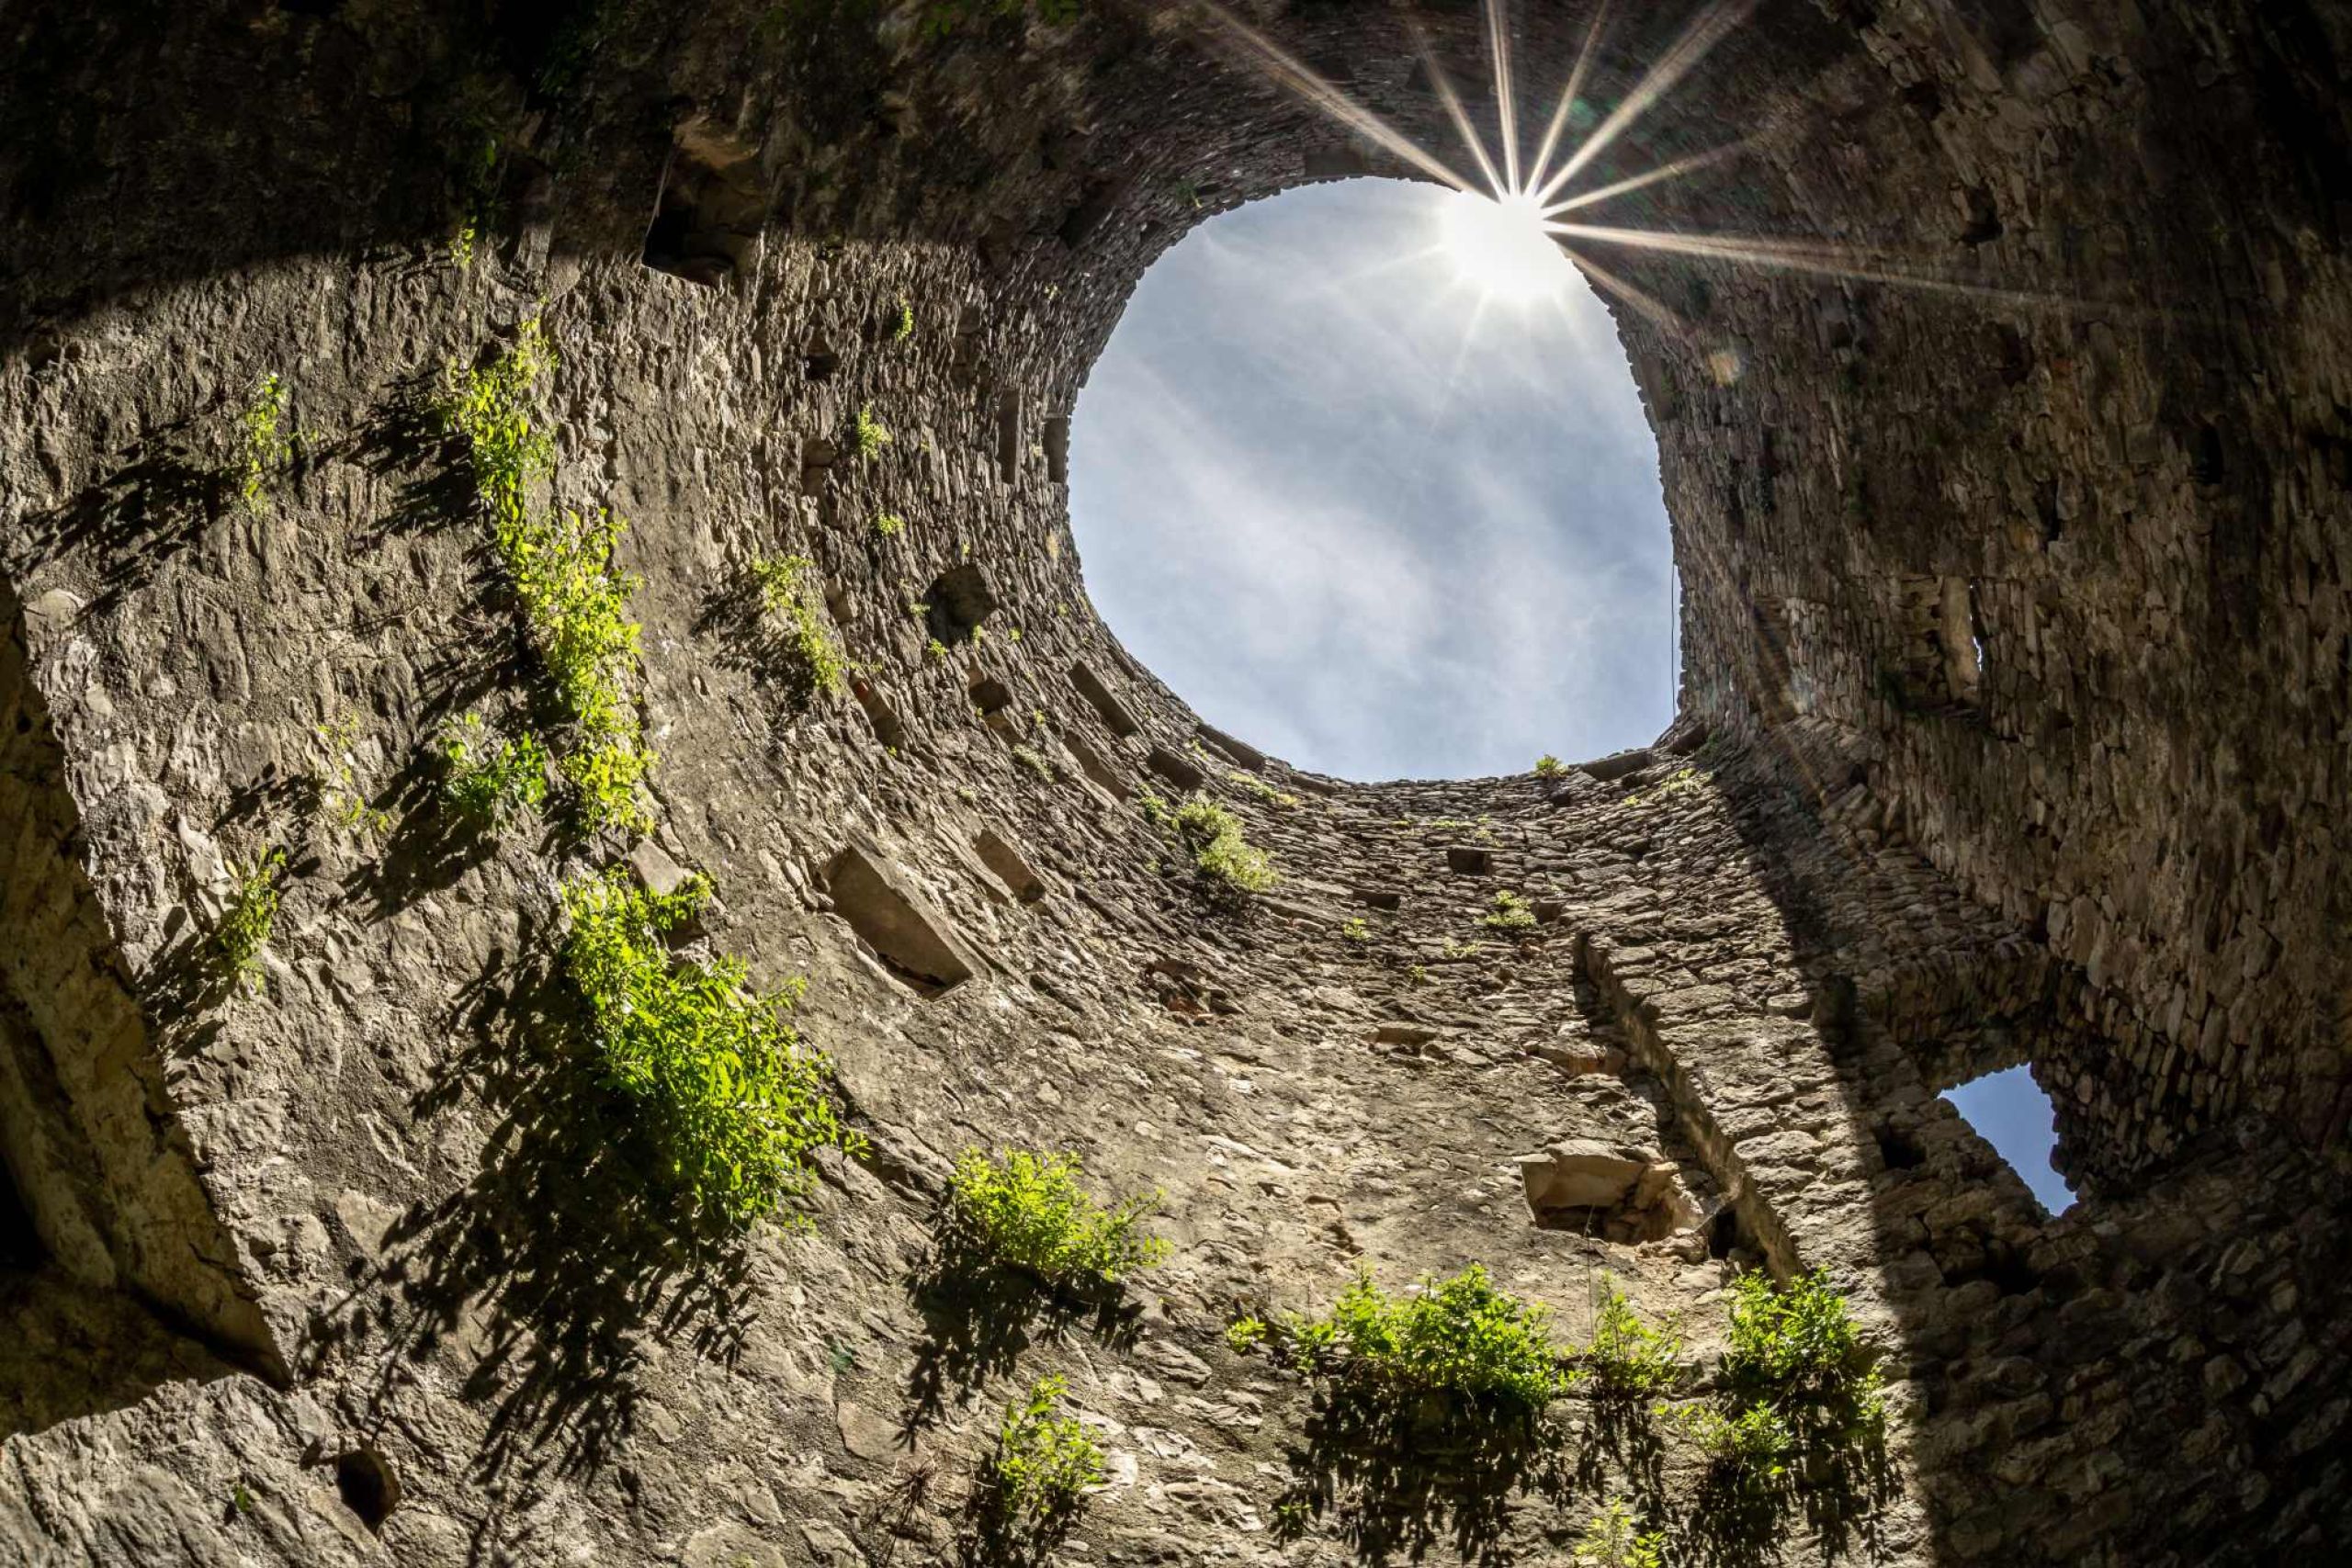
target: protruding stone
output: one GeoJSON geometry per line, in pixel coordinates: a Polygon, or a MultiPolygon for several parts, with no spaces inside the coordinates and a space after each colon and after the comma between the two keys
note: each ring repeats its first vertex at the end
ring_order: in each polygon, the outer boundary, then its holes
{"type": "Polygon", "coordinates": [[[1061,737],[1063,744],[1086,777],[1107,791],[1115,798],[1125,800],[1133,794],[1133,784],[1124,770],[1116,768],[1098,752],[1083,737],[1074,733],[1064,732],[1061,737]]]}
{"type": "Polygon", "coordinates": [[[1638,748],[1611,754],[1602,758],[1577,764],[1578,771],[1598,781],[1610,782],[1625,776],[1649,765],[1655,757],[1648,748],[1638,748]]]}
{"type": "Polygon", "coordinates": [[[1182,791],[1198,790],[1205,781],[1205,773],[1189,759],[1165,747],[1154,747],[1146,761],[1151,770],[1182,791]]]}
{"type": "Polygon", "coordinates": [[[1353,895],[1357,902],[1367,908],[1393,912],[1401,908],[1402,894],[1396,889],[1366,888],[1354,889],[1353,895]]]}
{"type": "Polygon", "coordinates": [[[1592,1139],[1570,1139],[1552,1145],[1540,1154],[1519,1157],[1524,1195],[1530,1210],[1539,1220],[1563,1210],[1605,1210],[1614,1208],[1631,1193],[1650,1163],[1592,1139]]]}
{"type": "Polygon", "coordinates": [[[1044,897],[1048,890],[1046,884],[1008,837],[990,825],[982,827],[974,838],[974,847],[986,865],[1023,902],[1033,902],[1044,897]]]}
{"type": "Polygon", "coordinates": [[[1070,678],[1080,692],[1095,709],[1110,730],[1122,738],[1133,736],[1140,732],[1140,725],[1121,699],[1112,692],[1084,662],[1073,662],[1069,670],[1070,678]]]}
{"type": "Polygon", "coordinates": [[[1197,726],[1198,735],[1208,746],[1223,754],[1241,767],[1253,772],[1263,770],[1267,761],[1266,754],[1223,731],[1205,724],[1197,726]]]}
{"type": "Polygon", "coordinates": [[[853,686],[854,694],[867,716],[878,739],[887,747],[896,747],[903,738],[903,725],[894,705],[881,689],[869,681],[859,680],[853,686]]]}
{"type": "Polygon", "coordinates": [[[967,979],[981,967],[978,960],[955,933],[952,924],[901,876],[876,845],[862,839],[854,840],[836,854],[826,867],[828,888],[836,908],[858,935],[896,969],[923,986],[944,989],[967,979]]]}

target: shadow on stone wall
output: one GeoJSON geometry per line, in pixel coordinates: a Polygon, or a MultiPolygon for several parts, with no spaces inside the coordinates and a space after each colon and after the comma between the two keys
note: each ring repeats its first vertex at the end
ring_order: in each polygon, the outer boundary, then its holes
{"type": "Polygon", "coordinates": [[[754,1326],[744,1242],[693,1213],[659,1172],[641,1129],[602,1082],[573,1014],[576,1003],[556,979],[553,951],[526,935],[532,947],[517,960],[498,950],[452,1007],[451,1038],[464,1042],[413,1107],[420,1121],[466,1106],[494,1121],[476,1179],[438,1203],[413,1209],[390,1233],[378,1319],[350,1321],[344,1329],[358,1348],[374,1340],[381,1390],[398,1377],[400,1361],[443,1358],[461,1370],[465,1395],[492,1408],[489,1433],[472,1463],[483,1483],[551,1467],[560,1474],[598,1471],[632,1424],[648,1339],[728,1364],[754,1326]]]}

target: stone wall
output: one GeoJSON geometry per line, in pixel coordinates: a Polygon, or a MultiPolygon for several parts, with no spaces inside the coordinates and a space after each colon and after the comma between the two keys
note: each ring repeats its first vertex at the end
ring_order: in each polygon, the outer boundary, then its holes
{"type": "MultiPolygon", "coordinates": [[[[1594,171],[1596,183],[1747,133],[1739,177],[1650,187],[1623,220],[1885,246],[1955,291],[1595,249],[1672,318],[1621,313],[1656,428],[1688,595],[1685,713],[1667,748],[1611,781],[1357,784],[1308,776],[1201,727],[1093,615],[1068,528],[1063,418],[1141,268],[1206,212],[1386,160],[1271,87],[1189,9],[1103,4],[1067,28],[985,17],[934,39],[914,7],[839,3],[671,17],[609,6],[545,32],[395,6],[40,18],[0,79],[13,220],[0,232],[0,536],[24,649],[30,837],[12,859],[7,908],[51,911],[11,962],[10,1064],[111,1060],[85,1100],[17,1070],[1,1095],[11,1168],[56,1258],[93,1259],[198,1333],[136,1378],[6,1438],[0,1540],[29,1561],[854,1562],[952,1555],[1002,1400],[1057,1370],[1114,1461],[1076,1544],[1106,1562],[1351,1561],[1419,1547],[1540,1561],[1634,1476],[1580,1402],[1581,1480],[1447,1472],[1383,1489],[1291,1382],[1225,1346],[1237,1310],[1323,1307],[1362,1263],[1390,1286],[1477,1261],[1581,1330],[1601,1269],[1713,1345],[1732,1269],[1828,1268],[1871,1321],[1897,1384],[1902,1474],[1867,1522],[1885,1558],[2148,1564],[2304,1553],[2343,1535],[2340,1064],[2331,924],[2344,724],[2340,411],[2329,401],[2343,265],[2324,181],[2346,140],[2316,73],[2328,23],[2148,6],[2124,25],[2044,8],[1765,6],[1594,171]],[[559,880],[613,862],[708,873],[720,898],[698,941],[811,987],[801,1010],[876,1156],[826,1164],[805,1225],[704,1255],[662,1227],[605,1134],[611,1109],[543,1037],[559,880]],[[548,502],[624,514],[655,773],[650,842],[458,833],[434,803],[433,737],[459,711],[525,712],[534,676],[433,390],[538,318],[561,355],[545,406],[560,456],[548,502]],[[944,1171],[967,1145],[1072,1147],[1105,1190],[1162,1189],[1174,1254],[1108,1326],[1000,1322],[924,1273],[944,1171]],[[1535,1224],[1518,1158],[1579,1139],[1675,1168],[1699,1219],[1648,1241],[1535,1224]],[[1936,1092],[2020,1061],[2057,1095],[2080,1206],[2052,1222],[1936,1092]],[[752,559],[811,558],[855,691],[807,703],[740,613],[752,559]],[[1287,874],[1240,917],[1201,901],[1142,792],[1222,799],[1287,874]],[[277,844],[292,864],[258,993],[191,987],[233,860],[277,844]],[[302,454],[252,508],[234,494],[238,409],[266,373],[284,378],[302,454]],[[874,888],[954,944],[960,982],[915,984],[874,888]],[[84,1197],[51,1200],[41,1129],[70,1121],[88,1153],[84,1197]],[[1508,942],[1477,922],[1505,887],[1548,917],[1508,942]],[[1310,1503],[1304,1541],[1278,1540],[1281,1500],[1310,1503]],[[892,438],[862,458],[847,435],[862,411],[892,438]]],[[[1419,135],[1442,124],[1406,23],[1475,81],[1476,10],[1296,5],[1257,13],[1288,48],[1419,135]]],[[[1682,22],[1645,10],[1608,37],[1590,96],[1620,96],[1682,22]]],[[[1521,59],[1566,62],[1586,9],[1529,4],[1521,59]]],[[[1655,1483],[1677,1524],[1692,1523],[1698,1461],[1672,1446],[1655,1483]]]]}

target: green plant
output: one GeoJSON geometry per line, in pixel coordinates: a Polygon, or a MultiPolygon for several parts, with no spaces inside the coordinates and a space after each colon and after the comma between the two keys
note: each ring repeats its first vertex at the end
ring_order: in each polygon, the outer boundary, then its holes
{"type": "Polygon", "coordinates": [[[281,898],[276,879],[287,862],[284,850],[272,847],[248,863],[230,862],[232,888],[212,938],[214,950],[223,973],[232,983],[244,988],[258,989],[261,982],[261,957],[271,938],[281,898]]]}
{"type": "Polygon", "coordinates": [[[1573,1552],[1577,1568],[1665,1568],[1666,1534],[1663,1530],[1641,1531],[1637,1516],[1623,1499],[1613,1499],[1590,1517],[1573,1552]]]}
{"type": "Polygon", "coordinates": [[[1045,756],[1028,745],[1017,743],[1011,748],[1011,755],[1015,763],[1042,781],[1049,784],[1055,782],[1057,774],[1053,765],[1045,756]]]}
{"type": "Polygon", "coordinates": [[[1645,1325],[1611,1277],[1604,1271],[1599,1278],[1600,1297],[1592,1337],[1581,1353],[1579,1374],[1592,1378],[1603,1396],[1631,1399],[1655,1397],[1670,1393],[1683,1377],[1682,1341],[1678,1320],[1671,1317],[1657,1329],[1645,1325]]]}
{"type": "Polygon", "coordinates": [[[232,1483],[231,1495],[231,1506],[234,1513],[241,1517],[249,1515],[254,1511],[255,1505],[251,1492],[243,1482],[232,1483]]]}
{"type": "Polygon", "coordinates": [[[1427,983],[1427,972],[1424,965],[1417,963],[1408,965],[1408,980],[1409,984],[1418,987],[1427,983]]]}
{"type": "Polygon", "coordinates": [[[1754,1481],[1770,1482],[1784,1474],[1786,1458],[1794,1439],[1787,1426],[1769,1405],[1753,1405],[1731,1415],[1712,1405],[1690,1405],[1676,1410],[1675,1423],[1715,1463],[1754,1481]]]}
{"type": "Polygon", "coordinates": [[[1489,911],[1481,918],[1480,923],[1486,928],[1500,931],[1517,931],[1533,929],[1537,922],[1535,913],[1532,906],[1519,895],[1509,890],[1498,890],[1494,896],[1489,911]]]}
{"type": "Polygon", "coordinates": [[[1679,1416],[1688,1433],[1716,1461],[1766,1482],[1781,1475],[1794,1454],[1836,1456],[1882,1444],[1887,1417],[1882,1374],[1875,1353],[1862,1342],[1844,1300],[1829,1284],[1825,1271],[1817,1270],[1778,1289],[1760,1272],[1750,1271],[1735,1280],[1728,1345],[1718,1370],[1714,1404],[1684,1412],[1679,1416]]]}
{"type": "Polygon", "coordinates": [[[1052,1374],[1035,1382],[1025,1397],[1007,1405],[989,1475],[998,1506],[1007,1522],[1031,1529],[1046,1529],[1074,1515],[1082,1505],[1086,1489],[1102,1484],[1106,1475],[1102,1454],[1075,1417],[1059,1417],[1055,1414],[1067,1387],[1061,1376],[1052,1374]]]}
{"type": "Polygon", "coordinates": [[[480,713],[470,711],[445,726],[435,743],[443,766],[439,795],[446,805],[466,819],[493,830],[503,829],[543,806],[547,793],[547,752],[537,737],[527,732],[494,739],[480,713]]]}
{"type": "Polygon", "coordinates": [[[877,512],[870,524],[874,533],[882,537],[893,537],[901,533],[905,526],[904,519],[898,514],[888,512],[877,512]]]}
{"type": "Polygon", "coordinates": [[[843,1125],[829,1093],[830,1062],[805,1046],[785,1018],[806,985],[797,978],[775,992],[755,992],[741,960],[723,957],[707,963],[673,960],[663,935],[695,916],[708,900],[708,884],[698,876],[668,896],[638,889],[618,867],[566,883],[560,897],[570,926],[560,952],[565,975],[583,1003],[604,1078],[639,1109],[666,1174],[683,1187],[701,1213],[742,1227],[810,1184],[809,1163],[821,1146],[862,1155],[865,1138],[843,1125]]]}
{"type": "Polygon", "coordinates": [[[1368,1270],[1362,1271],[1325,1320],[1290,1318],[1285,1325],[1295,1369],[1416,1392],[1445,1392],[1487,1397],[1538,1410],[1565,1390],[1566,1380],[1559,1351],[1549,1338],[1547,1307],[1523,1302],[1495,1287],[1483,1266],[1474,1265],[1442,1283],[1424,1274],[1411,1295],[1392,1298],[1377,1289],[1368,1270]]]}
{"type": "Polygon", "coordinates": [[[1227,890],[1242,893],[1263,892],[1280,880],[1266,852],[1247,843],[1238,820],[1225,807],[1196,795],[1174,811],[1169,821],[1190,855],[1200,877],[1227,890]]]}
{"type": "Polygon", "coordinates": [[[613,557],[627,523],[602,509],[591,513],[526,514],[515,526],[502,531],[502,545],[534,642],[573,731],[557,766],[570,785],[583,826],[592,830],[610,826],[641,832],[651,826],[639,789],[658,759],[643,739],[641,721],[624,683],[639,666],[639,626],[627,616],[627,603],[639,580],[613,566],[613,557]]]}
{"type": "Polygon", "coordinates": [[[1299,804],[1297,795],[1277,790],[1263,779],[1242,770],[1232,770],[1227,773],[1227,780],[1264,804],[1285,809],[1295,807],[1299,804]]]}
{"type": "Polygon", "coordinates": [[[240,496],[245,507],[255,513],[268,510],[268,485],[293,459],[293,442],[282,427],[288,399],[286,385],[276,372],[269,372],[259,378],[240,413],[243,436],[240,457],[240,496]]]}
{"type": "Polygon", "coordinates": [[[1476,942],[1458,942],[1452,939],[1446,939],[1442,944],[1440,955],[1443,961],[1461,961],[1475,958],[1483,951],[1483,945],[1476,942]]]}
{"type": "Polygon", "coordinates": [[[1053,1284],[1115,1284],[1128,1274],[1155,1265],[1169,1252],[1168,1243],[1141,1230],[1161,1201],[1157,1190],[1103,1206],[1077,1185],[1082,1169],[1076,1155],[1006,1151],[995,1159],[973,1148],[960,1156],[950,1183],[950,1213],[958,1236],[1001,1264],[1028,1270],[1053,1284]]]}
{"type": "Polygon", "coordinates": [[[1244,1315],[1228,1325],[1226,1333],[1227,1343],[1237,1353],[1247,1354],[1262,1343],[1270,1333],[1270,1325],[1263,1320],[1253,1315],[1244,1315]]]}
{"type": "Polygon", "coordinates": [[[1533,770],[1537,776],[1548,779],[1558,775],[1565,771],[1563,763],[1555,756],[1546,754],[1539,758],[1533,770]]]}
{"type": "Polygon", "coordinates": [[[944,659],[948,654],[948,649],[944,644],[935,637],[927,639],[925,647],[925,658],[944,659]]]}
{"type": "Polygon", "coordinates": [[[441,410],[446,426],[466,443],[480,503],[492,525],[493,548],[518,600],[532,647],[545,668],[571,731],[557,767],[571,788],[582,827],[592,831],[610,826],[640,832],[651,825],[640,791],[658,757],[644,742],[641,721],[626,685],[638,668],[639,628],[626,614],[638,580],[615,567],[614,557],[627,522],[603,510],[549,514],[532,507],[531,486],[553,468],[553,441],[535,423],[536,388],[558,361],[537,317],[525,321],[511,349],[488,367],[446,366],[441,410]]]}
{"type": "Polygon", "coordinates": [[[359,734],[359,716],[347,710],[331,722],[313,728],[322,755],[311,776],[319,811],[332,829],[368,836],[381,833],[390,827],[391,813],[369,807],[358,782],[355,750],[359,734]]]}
{"type": "Polygon", "coordinates": [[[1340,928],[1340,934],[1343,940],[1354,945],[1364,945],[1370,942],[1373,935],[1367,919],[1359,916],[1345,921],[1340,928]]]}
{"type": "Polygon", "coordinates": [[[494,528],[519,518],[528,508],[528,486],[553,468],[552,439],[534,423],[537,384],[558,364],[558,355],[536,315],[520,324],[514,345],[487,367],[468,367],[453,359],[445,367],[439,410],[446,429],[465,441],[479,498],[494,528]]]}
{"type": "Polygon", "coordinates": [[[910,300],[902,295],[898,298],[886,319],[886,329],[891,341],[901,344],[910,338],[914,330],[914,315],[910,300]]]}
{"type": "Polygon", "coordinates": [[[1165,827],[1172,821],[1172,813],[1166,801],[1148,786],[1138,788],[1136,795],[1137,803],[1147,820],[1157,826],[1165,827]]]}
{"type": "Polygon", "coordinates": [[[1622,804],[1628,807],[1635,807],[1646,800],[1686,793],[1700,788],[1704,781],[1694,767],[1683,767],[1645,792],[1635,791],[1623,797],[1622,804]]]}
{"type": "Polygon", "coordinates": [[[806,556],[753,558],[748,570],[759,593],[763,612],[782,628],[783,650],[789,665],[788,677],[797,695],[838,695],[846,690],[849,665],[828,626],[817,587],[815,562],[806,556]]]}
{"type": "Polygon", "coordinates": [[[874,418],[868,407],[861,406],[855,413],[850,431],[850,446],[861,459],[871,459],[878,455],[882,448],[891,444],[893,436],[888,429],[874,418]]]}

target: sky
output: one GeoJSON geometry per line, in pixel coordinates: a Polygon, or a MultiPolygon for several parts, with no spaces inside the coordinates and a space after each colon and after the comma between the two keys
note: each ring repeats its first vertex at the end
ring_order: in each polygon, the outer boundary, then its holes
{"type": "Polygon", "coordinates": [[[1671,718],[1670,553],[1654,442],[1611,319],[1579,273],[1538,237],[1533,260],[1483,228],[1473,199],[1416,182],[1360,178],[1299,188],[1204,220],[1148,271],[1076,403],[1071,434],[1071,515],[1089,594],[1125,646],[1210,723],[1296,765],[1354,780],[1471,777],[1525,772],[1547,752],[1572,762],[1652,740],[1671,718]]]}
{"type": "Polygon", "coordinates": [[[2052,1104],[2023,1066],[1990,1074],[1945,1093],[1943,1098],[1951,1102],[1975,1131],[2018,1172],[2045,1209],[2054,1215],[2072,1206],[2075,1197],[2050,1162],[2057,1142],[2052,1104]]]}

